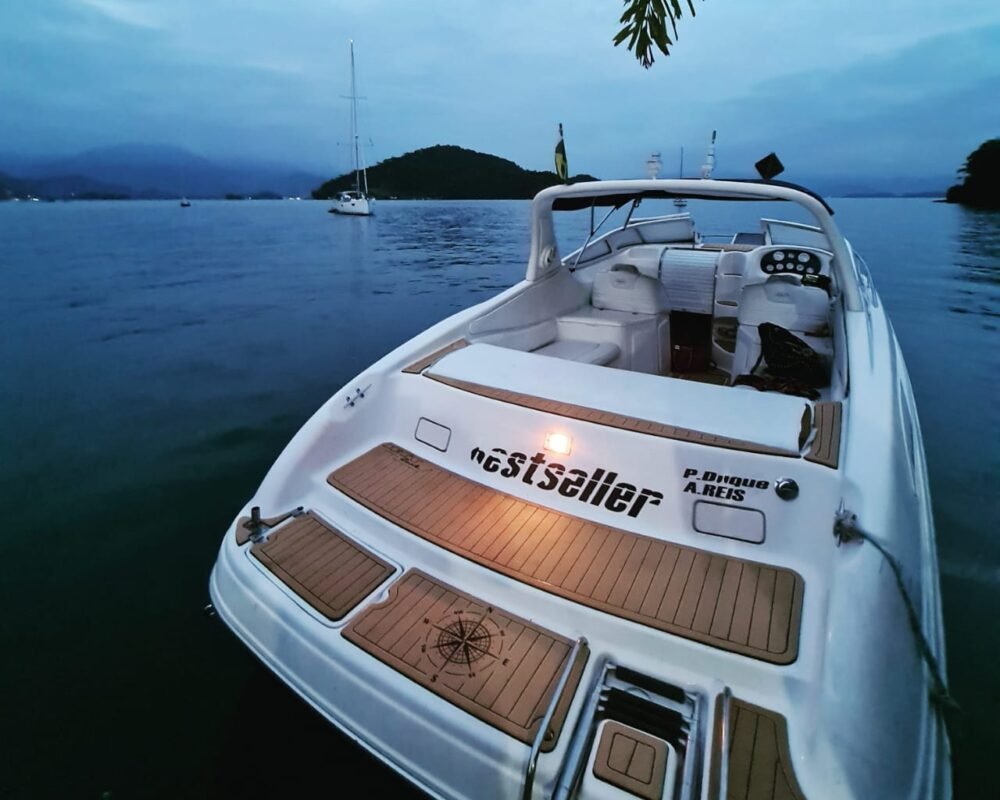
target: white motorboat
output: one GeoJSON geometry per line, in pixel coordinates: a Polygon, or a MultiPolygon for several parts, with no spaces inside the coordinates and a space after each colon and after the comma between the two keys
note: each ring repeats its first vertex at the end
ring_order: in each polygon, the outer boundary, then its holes
{"type": "Polygon", "coordinates": [[[351,112],[350,119],[351,129],[352,165],[355,178],[355,189],[340,192],[329,210],[330,213],[359,216],[369,216],[373,214],[375,201],[368,193],[367,174],[359,132],[357,104],[358,97],[356,83],[354,47],[351,40],[350,45],[350,59],[351,93],[349,97],[351,101],[351,112]]]}
{"type": "Polygon", "coordinates": [[[492,299],[444,320],[388,354],[331,397],[294,437],[225,534],[209,587],[216,612],[254,654],[328,720],[430,795],[443,798],[950,798],[950,749],[938,702],[946,695],[939,581],[924,452],[911,387],[898,344],[864,263],[839,231],[824,200],[792,184],[711,180],[638,180],[584,183],[546,189],[532,202],[531,245],[525,280],[492,299]],[[815,225],[761,219],[760,230],[709,243],[687,213],[637,219],[636,206],[677,198],[791,202],[813,215],[815,225]],[[553,215],[575,210],[591,217],[588,240],[572,253],[559,250],[553,215]],[[597,211],[618,208],[627,219],[604,235],[593,223],[597,211]]]}

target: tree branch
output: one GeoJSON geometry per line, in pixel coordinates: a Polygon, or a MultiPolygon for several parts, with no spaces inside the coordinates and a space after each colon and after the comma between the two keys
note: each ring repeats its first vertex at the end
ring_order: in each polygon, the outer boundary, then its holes
{"type": "MultiPolygon", "coordinates": [[[[647,69],[654,63],[653,46],[665,56],[669,56],[669,49],[677,37],[677,22],[682,16],[681,0],[623,0],[625,9],[619,20],[622,26],[614,38],[614,45],[618,46],[627,39],[627,48],[634,53],[637,60],[647,69]],[[673,40],[667,27],[668,21],[673,35],[673,40]]],[[[691,17],[695,16],[694,0],[686,0],[691,17]]]]}

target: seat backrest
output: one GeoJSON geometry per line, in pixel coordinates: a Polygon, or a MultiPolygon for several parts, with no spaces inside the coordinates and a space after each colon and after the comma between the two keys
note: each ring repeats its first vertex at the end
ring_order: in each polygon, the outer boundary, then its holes
{"type": "Polygon", "coordinates": [[[744,252],[728,251],[721,254],[717,264],[715,286],[715,317],[736,317],[743,285],[744,273],[748,259],[744,252]]]}
{"type": "Polygon", "coordinates": [[[664,287],[657,279],[641,274],[633,264],[616,264],[609,270],[596,274],[593,285],[592,304],[594,308],[614,310],[642,314],[658,314],[666,309],[666,299],[664,287]]]}
{"type": "Polygon", "coordinates": [[[738,314],[739,324],[755,327],[764,322],[770,322],[792,331],[815,334],[826,329],[829,322],[830,299],[826,291],[818,287],[803,286],[796,276],[773,276],[764,282],[745,286],[740,295],[738,314]]]}

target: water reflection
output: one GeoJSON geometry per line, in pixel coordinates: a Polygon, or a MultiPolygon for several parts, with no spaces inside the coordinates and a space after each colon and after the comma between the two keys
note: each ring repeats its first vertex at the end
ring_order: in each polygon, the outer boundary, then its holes
{"type": "Polygon", "coordinates": [[[960,283],[968,283],[972,286],[956,288],[960,302],[948,307],[953,313],[972,314],[983,318],[982,327],[987,330],[997,330],[996,320],[1000,315],[1000,212],[978,211],[963,208],[961,227],[958,238],[958,249],[955,260],[956,277],[960,283]]]}

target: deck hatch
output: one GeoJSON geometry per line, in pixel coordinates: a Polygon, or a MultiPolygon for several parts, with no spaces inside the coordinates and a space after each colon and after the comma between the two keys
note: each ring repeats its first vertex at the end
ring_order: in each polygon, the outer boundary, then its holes
{"type": "Polygon", "coordinates": [[[792,570],[712,553],[613,528],[533,504],[452,473],[397,446],[385,443],[331,473],[327,482],[362,505],[413,534],[511,578],[600,611],[714,647],[778,664],[792,663],[797,656],[804,580],[792,570]]]}
{"type": "Polygon", "coordinates": [[[664,779],[669,756],[667,742],[615,721],[608,721],[602,728],[593,769],[594,776],[645,800],[659,800],[663,795],[664,779]]]}
{"type": "Polygon", "coordinates": [[[393,567],[308,512],[272,532],[266,540],[254,544],[249,551],[259,562],[301,598],[331,621],[339,621],[395,571],[393,567]]]}
{"type": "Polygon", "coordinates": [[[447,427],[425,417],[421,417],[418,421],[414,434],[414,438],[418,441],[442,452],[446,452],[450,441],[452,430],[447,427]]]}
{"type": "MultiPolygon", "coordinates": [[[[483,721],[527,744],[532,743],[574,646],[572,641],[440,582],[418,570],[409,570],[391,588],[387,601],[365,609],[342,631],[345,638],[413,681],[483,721]]],[[[550,751],[555,745],[586,662],[587,650],[583,647],[579,654],[541,750],[550,751]]]]}
{"type": "Polygon", "coordinates": [[[765,541],[766,521],[764,513],[758,509],[741,507],[720,503],[698,500],[693,505],[693,528],[700,533],[735,539],[754,544],[761,544],[765,541]]]}

